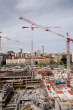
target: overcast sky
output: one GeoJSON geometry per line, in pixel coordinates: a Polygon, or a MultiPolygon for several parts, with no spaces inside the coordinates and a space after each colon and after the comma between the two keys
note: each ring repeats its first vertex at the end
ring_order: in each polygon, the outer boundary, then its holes
{"type": "MultiPolygon", "coordinates": [[[[24,26],[31,26],[31,24],[29,24],[23,21],[21,21],[18,19],[21,15],[22,16],[31,20],[37,23],[38,24],[46,26],[51,26],[51,30],[55,31],[56,32],[62,33],[62,34],[66,35],[66,32],[69,32],[70,37],[72,37],[73,39],[73,0],[0,0],[0,32],[2,32],[2,35],[5,36],[9,37],[14,40],[19,40],[20,42],[21,43],[17,43],[13,41],[8,41],[4,39],[2,39],[2,49],[5,50],[18,50],[21,48],[25,51],[30,51],[31,49],[31,41],[33,38],[34,44],[34,50],[42,49],[41,48],[41,47],[43,44],[45,48],[45,52],[49,52],[47,53],[54,52],[65,52],[66,50],[66,40],[63,40],[65,39],[59,37],[52,33],[46,32],[44,30],[40,29],[36,29],[33,31],[30,29],[22,30],[21,27],[24,26]],[[54,26],[59,26],[60,28],[55,29],[54,26]]],[[[71,42],[71,51],[73,51],[73,45],[71,42]]]]}

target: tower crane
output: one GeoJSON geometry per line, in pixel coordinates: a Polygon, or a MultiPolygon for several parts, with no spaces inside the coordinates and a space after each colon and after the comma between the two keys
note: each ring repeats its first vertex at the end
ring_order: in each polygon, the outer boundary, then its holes
{"type": "MultiPolygon", "coordinates": [[[[10,38],[6,36],[0,35],[0,50],[1,48],[1,39],[4,39],[16,42],[16,43],[20,43],[20,41],[19,40],[15,40],[10,38]]],[[[0,33],[1,33],[1,32],[0,31],[0,33]]]]}
{"type": "MultiPolygon", "coordinates": [[[[70,86],[70,42],[73,42],[73,39],[69,37],[69,35],[67,31],[66,36],[60,33],[55,32],[50,29],[51,28],[45,27],[40,25],[35,23],[36,22],[32,22],[32,21],[28,19],[23,17],[19,17],[19,19],[24,21],[32,25],[31,28],[32,29],[36,28],[40,28],[44,30],[45,31],[50,32],[54,34],[55,34],[60,37],[65,38],[66,42],[66,48],[67,62],[67,86],[70,86]],[[34,27],[33,28],[33,26],[34,26],[34,27]]],[[[28,27],[23,26],[22,28],[24,29],[25,28],[30,28],[28,27]]]]}
{"type": "MultiPolygon", "coordinates": [[[[0,35],[0,52],[4,52],[2,53],[4,54],[0,54],[0,56],[9,56],[10,59],[13,59],[11,58],[15,55],[13,54],[5,54],[4,51],[2,51],[1,42],[2,39],[11,40],[17,42],[21,42],[18,40],[14,40],[6,36],[4,36],[0,35]]],[[[1,31],[0,34],[2,33],[1,31]]]]}
{"type": "MultiPolygon", "coordinates": [[[[43,27],[35,23],[32,23],[32,21],[25,19],[27,18],[19,17],[20,20],[24,20],[29,23],[33,25],[31,26],[22,26],[22,29],[31,29],[32,31],[36,28],[41,28],[45,29],[46,27],[46,31],[48,30],[51,31],[48,29],[53,28],[60,28],[60,26],[56,26],[52,27],[53,26],[44,27],[43,25],[43,27]]],[[[35,64],[34,63],[33,58],[33,45],[34,47],[33,43],[33,39],[32,38],[31,45],[31,55],[32,53],[31,65],[35,64]]]]}

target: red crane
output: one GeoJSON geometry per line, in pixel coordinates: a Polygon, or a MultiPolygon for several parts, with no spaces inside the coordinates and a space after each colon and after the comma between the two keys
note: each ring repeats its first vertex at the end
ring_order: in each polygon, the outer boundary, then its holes
{"type": "MultiPolygon", "coordinates": [[[[28,19],[23,17],[19,17],[19,19],[24,21],[32,25],[31,29],[37,28],[41,28],[48,32],[51,32],[57,35],[58,36],[65,38],[66,42],[66,47],[67,61],[67,86],[70,86],[70,41],[72,41],[73,43],[73,39],[69,37],[69,35],[70,34],[66,33],[66,38],[65,35],[55,32],[48,28],[35,23],[36,22],[32,22],[32,21],[28,19]],[[37,26],[35,27],[32,26],[37,26]]],[[[25,28],[30,28],[28,27],[23,27],[25,26],[21,27],[24,29],[25,28]]]]}
{"type": "Polygon", "coordinates": [[[9,56],[10,59],[13,59],[11,58],[16,55],[12,54],[1,54],[0,56],[9,56]]]}
{"type": "MultiPolygon", "coordinates": [[[[15,40],[6,36],[4,36],[0,35],[0,51],[2,49],[1,44],[1,39],[4,39],[13,41],[17,43],[21,43],[20,42],[19,40],[15,40]]],[[[1,31],[0,34],[2,33],[1,31]]]]}
{"type": "MultiPolygon", "coordinates": [[[[7,37],[5,37],[1,35],[0,36],[0,51],[1,49],[2,50],[1,45],[1,40],[2,38],[7,40],[11,40],[17,42],[21,42],[17,40],[14,40],[6,36],[7,37]]],[[[4,54],[0,54],[0,56],[9,56],[10,59],[12,59],[12,57],[16,55],[12,54],[8,54],[2,53],[4,54]]],[[[2,33],[1,31],[0,34],[2,33]]],[[[1,51],[1,52],[2,52],[2,51],[1,51]]]]}

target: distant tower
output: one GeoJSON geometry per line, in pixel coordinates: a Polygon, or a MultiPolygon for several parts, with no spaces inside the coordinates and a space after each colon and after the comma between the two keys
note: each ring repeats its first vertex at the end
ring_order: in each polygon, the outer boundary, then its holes
{"type": "Polygon", "coordinates": [[[42,44],[42,54],[44,57],[44,46],[42,44]]]}
{"type": "Polygon", "coordinates": [[[40,56],[41,54],[40,50],[37,50],[37,56],[40,56]]]}
{"type": "Polygon", "coordinates": [[[20,50],[21,54],[22,52],[22,47],[20,50]]]}
{"type": "Polygon", "coordinates": [[[22,57],[22,51],[23,51],[21,47],[19,54],[21,55],[19,55],[20,57],[21,59],[22,57]]]}

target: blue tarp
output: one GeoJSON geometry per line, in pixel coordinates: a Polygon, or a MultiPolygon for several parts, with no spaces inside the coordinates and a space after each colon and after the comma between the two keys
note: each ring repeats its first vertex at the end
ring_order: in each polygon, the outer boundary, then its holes
{"type": "Polygon", "coordinates": [[[66,82],[56,82],[56,85],[62,84],[66,84],[66,82]]]}

